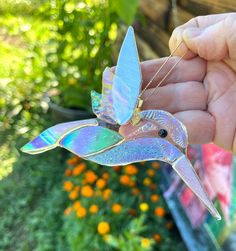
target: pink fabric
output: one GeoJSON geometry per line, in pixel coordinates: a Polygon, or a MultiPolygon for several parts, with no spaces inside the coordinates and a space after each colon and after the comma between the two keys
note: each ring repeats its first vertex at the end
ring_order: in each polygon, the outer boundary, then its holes
{"type": "Polygon", "coordinates": [[[206,144],[202,146],[203,160],[203,165],[206,173],[205,174],[206,178],[210,183],[212,188],[215,192],[220,203],[220,205],[226,221],[229,221],[229,211],[231,200],[231,193],[232,171],[232,163],[233,155],[229,152],[228,152],[213,144],[206,144]]]}

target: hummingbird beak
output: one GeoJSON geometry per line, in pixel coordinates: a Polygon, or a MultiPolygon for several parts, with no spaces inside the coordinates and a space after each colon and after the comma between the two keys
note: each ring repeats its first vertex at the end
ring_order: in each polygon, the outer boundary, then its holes
{"type": "Polygon", "coordinates": [[[217,220],[221,220],[221,217],[219,213],[209,198],[202,185],[200,181],[196,172],[191,163],[185,155],[181,155],[180,157],[171,164],[173,168],[181,178],[186,184],[195,194],[200,200],[208,209],[212,216],[216,218],[217,220]]]}

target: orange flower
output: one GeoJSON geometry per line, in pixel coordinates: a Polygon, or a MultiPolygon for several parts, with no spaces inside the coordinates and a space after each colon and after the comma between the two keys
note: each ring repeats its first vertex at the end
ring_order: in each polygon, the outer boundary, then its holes
{"type": "Polygon", "coordinates": [[[73,183],[70,181],[65,181],[63,185],[64,190],[67,191],[71,191],[73,187],[73,183]]]}
{"type": "Polygon", "coordinates": [[[73,204],[73,208],[76,210],[78,210],[81,206],[81,205],[80,201],[75,201],[73,204]]]}
{"type": "Polygon", "coordinates": [[[67,164],[70,165],[75,165],[79,160],[80,159],[76,156],[74,157],[73,157],[67,160],[67,164]]]}
{"type": "Polygon", "coordinates": [[[120,213],[122,209],[122,207],[119,203],[115,203],[114,205],[113,203],[112,210],[114,213],[120,213]]]}
{"type": "Polygon", "coordinates": [[[112,193],[112,190],[110,189],[106,189],[104,190],[102,195],[104,200],[108,200],[110,197],[112,193]]]}
{"type": "Polygon", "coordinates": [[[121,175],[120,178],[120,183],[123,185],[129,185],[131,180],[130,176],[126,175],[121,175]]]}
{"type": "Polygon", "coordinates": [[[86,165],[83,161],[83,163],[81,163],[74,167],[73,171],[72,171],[74,176],[77,176],[83,172],[86,167],[86,165]]]}
{"type": "Polygon", "coordinates": [[[153,194],[152,196],[151,194],[151,201],[156,202],[159,200],[159,196],[157,194],[153,194]]]}
{"type": "Polygon", "coordinates": [[[71,200],[75,200],[78,196],[78,191],[74,190],[70,192],[69,197],[71,200]]]}
{"type": "Polygon", "coordinates": [[[160,167],[158,162],[154,161],[156,162],[152,162],[152,167],[156,169],[160,169],[158,168],[160,167]]]}
{"type": "Polygon", "coordinates": [[[136,166],[131,164],[132,165],[128,165],[124,167],[126,168],[124,170],[126,174],[131,175],[135,175],[138,171],[137,167],[136,166]]]}
{"type": "Polygon", "coordinates": [[[149,186],[152,182],[152,180],[148,177],[144,179],[143,182],[144,185],[149,186]]]}
{"type": "Polygon", "coordinates": [[[79,207],[76,213],[77,217],[80,218],[84,218],[85,217],[87,213],[85,208],[83,207],[79,207]]]}
{"type": "Polygon", "coordinates": [[[154,233],[153,238],[158,244],[161,240],[161,238],[160,234],[155,234],[154,233]]]}
{"type": "Polygon", "coordinates": [[[109,178],[109,174],[110,173],[107,172],[103,173],[102,178],[104,179],[108,179],[109,178]]]}
{"type": "Polygon", "coordinates": [[[92,197],[93,196],[93,192],[94,192],[91,186],[87,185],[81,188],[81,195],[85,197],[92,197]]]}
{"type": "Polygon", "coordinates": [[[132,190],[132,194],[135,195],[136,195],[140,194],[140,190],[137,188],[133,188],[132,190]]]}
{"type": "Polygon", "coordinates": [[[92,183],[96,181],[98,177],[97,176],[92,170],[90,170],[85,173],[85,178],[88,183],[92,183]]]}
{"type": "Polygon", "coordinates": [[[148,169],[147,172],[150,177],[156,176],[155,175],[155,171],[152,169],[148,169]]]}
{"type": "Polygon", "coordinates": [[[97,229],[97,230],[100,235],[104,235],[109,233],[110,231],[110,227],[109,223],[108,223],[104,221],[103,221],[99,223],[97,229]]]}
{"type": "Polygon", "coordinates": [[[91,214],[96,214],[98,212],[99,208],[97,205],[94,204],[90,206],[89,210],[91,214]]]}
{"type": "Polygon", "coordinates": [[[71,177],[72,171],[71,169],[70,169],[66,169],[65,172],[65,176],[69,177],[70,175],[71,177]]]}
{"type": "Polygon", "coordinates": [[[64,212],[64,215],[68,215],[72,212],[72,208],[71,207],[67,207],[64,212]]]}
{"type": "Polygon", "coordinates": [[[84,178],[82,181],[82,185],[86,185],[88,183],[86,179],[84,178]]]}
{"type": "Polygon", "coordinates": [[[164,208],[160,207],[156,207],[154,213],[156,215],[160,217],[164,217],[165,213],[165,212],[164,208]]]}
{"type": "Polygon", "coordinates": [[[97,180],[96,185],[99,189],[103,189],[106,185],[106,180],[105,180],[101,178],[97,180]]]}

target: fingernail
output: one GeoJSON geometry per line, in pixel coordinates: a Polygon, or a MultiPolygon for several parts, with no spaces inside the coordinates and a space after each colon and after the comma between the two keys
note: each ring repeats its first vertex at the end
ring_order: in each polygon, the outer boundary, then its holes
{"type": "Polygon", "coordinates": [[[186,29],[183,33],[183,38],[187,40],[190,39],[200,36],[202,33],[202,29],[198,28],[190,28],[186,29]]]}

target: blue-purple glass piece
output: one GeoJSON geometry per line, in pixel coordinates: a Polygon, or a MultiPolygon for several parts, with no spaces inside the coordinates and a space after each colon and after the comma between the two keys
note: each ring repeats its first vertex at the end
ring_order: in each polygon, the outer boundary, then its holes
{"type": "Polygon", "coordinates": [[[68,133],[78,128],[88,125],[98,125],[98,123],[96,119],[89,119],[87,120],[83,120],[64,123],[59,124],[49,128],[44,131],[38,136],[30,142],[25,145],[21,148],[22,151],[27,153],[34,154],[40,153],[54,148],[57,146],[58,141],[68,133]]]}
{"type": "Polygon", "coordinates": [[[84,127],[80,129],[74,131],[63,138],[60,142],[60,146],[61,146],[78,155],[82,157],[95,153],[97,153],[100,151],[104,150],[113,146],[117,144],[124,139],[121,135],[116,132],[107,128],[99,126],[91,126],[89,127],[84,127]]]}
{"type": "Polygon", "coordinates": [[[124,165],[136,162],[151,160],[159,160],[164,161],[168,163],[172,163],[179,157],[182,155],[181,151],[177,148],[164,139],[158,138],[139,138],[134,140],[124,142],[117,146],[107,150],[104,152],[88,157],[87,159],[91,160],[99,164],[104,165],[113,166],[120,165],[124,165]]]}

